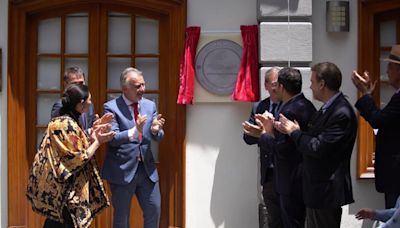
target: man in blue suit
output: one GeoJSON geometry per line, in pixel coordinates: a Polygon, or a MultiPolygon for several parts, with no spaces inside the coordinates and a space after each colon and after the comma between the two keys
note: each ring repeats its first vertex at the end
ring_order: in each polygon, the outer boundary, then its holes
{"type": "MultiPolygon", "coordinates": [[[[64,88],[67,88],[69,85],[74,84],[85,84],[85,75],[82,69],[78,67],[68,67],[65,72],[63,78],[64,84],[64,88]]],[[[95,113],[93,104],[90,104],[88,112],[85,112],[81,114],[79,118],[79,122],[84,130],[88,133],[90,133],[89,130],[93,125],[94,122],[97,118],[95,113]]],[[[51,112],[51,118],[53,118],[59,116],[60,110],[62,106],[61,99],[58,99],[53,105],[51,112]]]]}
{"type": "Polygon", "coordinates": [[[161,199],[160,198],[159,179],[153,155],[151,149],[151,140],[160,141],[163,137],[164,133],[163,128],[165,121],[157,111],[155,103],[143,97],[145,90],[145,83],[142,72],[131,67],[124,70],[121,75],[120,80],[122,91],[121,96],[104,104],[104,109],[105,113],[111,113],[115,116],[112,122],[112,131],[116,132],[115,138],[107,144],[107,152],[102,171],[102,175],[110,184],[112,195],[112,204],[114,208],[113,225],[114,228],[129,228],[129,216],[132,197],[135,193],[143,212],[145,228],[157,228],[159,224],[161,199]]]}
{"type": "MultiPolygon", "coordinates": [[[[281,210],[284,228],[299,228],[304,227],[306,210],[303,200],[302,189],[302,156],[298,149],[289,136],[273,130],[273,122],[274,118],[271,116],[257,114],[255,119],[262,123],[264,131],[260,138],[260,142],[261,148],[274,148],[275,155],[274,160],[275,167],[274,171],[275,189],[279,193],[281,210]]],[[[314,106],[304,95],[301,91],[302,87],[302,76],[299,70],[294,68],[286,67],[279,71],[278,76],[278,85],[276,89],[277,97],[282,103],[279,113],[285,115],[290,119],[295,120],[299,123],[301,129],[308,130],[308,123],[316,110],[314,106]]]]}

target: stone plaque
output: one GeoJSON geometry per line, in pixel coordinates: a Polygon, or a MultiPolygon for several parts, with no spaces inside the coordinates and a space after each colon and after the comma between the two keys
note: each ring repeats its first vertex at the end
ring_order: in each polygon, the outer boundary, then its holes
{"type": "Polygon", "coordinates": [[[242,47],[238,44],[230,40],[220,39],[209,42],[199,52],[196,59],[196,76],[198,81],[205,89],[211,93],[219,95],[228,95],[232,94],[236,81],[238,71],[240,67],[242,51],[242,47]]]}

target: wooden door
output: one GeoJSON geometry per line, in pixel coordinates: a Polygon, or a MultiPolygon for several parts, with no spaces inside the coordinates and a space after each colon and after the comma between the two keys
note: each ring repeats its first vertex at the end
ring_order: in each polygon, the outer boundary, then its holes
{"type": "MultiPolygon", "coordinates": [[[[386,67],[387,63],[380,59],[387,57],[390,51],[392,45],[400,43],[400,1],[396,0],[384,0],[380,1],[372,0],[358,0],[359,16],[359,29],[358,68],[359,72],[368,71],[372,77],[372,81],[378,81],[378,85],[373,94],[374,99],[378,107],[384,107],[387,103],[394,92],[393,88],[388,84],[387,80],[386,67]]],[[[358,131],[358,164],[357,177],[363,179],[374,178],[374,164],[375,142],[374,131],[364,119],[360,117],[358,122],[359,126],[358,131]]]]}
{"type": "MultiPolygon", "coordinates": [[[[68,66],[79,66],[84,70],[97,114],[102,112],[102,104],[120,94],[119,76],[123,69],[132,65],[143,71],[147,86],[146,97],[155,101],[160,112],[166,117],[165,138],[160,144],[153,143],[160,176],[160,183],[162,202],[160,227],[184,227],[184,149],[185,114],[183,106],[175,105],[179,81],[179,58],[184,40],[184,33],[186,2],[161,0],[145,1],[74,1],[53,2],[39,1],[10,1],[10,24],[9,83],[8,110],[9,130],[8,134],[9,174],[9,226],[41,227],[44,219],[33,212],[24,195],[28,173],[37,147],[50,116],[51,105],[61,96],[63,89],[63,72],[68,66]]],[[[112,207],[101,213],[92,226],[95,227],[112,227],[112,207]]],[[[143,227],[142,214],[136,200],[132,200],[131,227],[143,227]]],[[[100,165],[104,162],[105,152],[103,147],[96,155],[100,165]]],[[[111,192],[107,188],[109,197],[111,192]]]]}

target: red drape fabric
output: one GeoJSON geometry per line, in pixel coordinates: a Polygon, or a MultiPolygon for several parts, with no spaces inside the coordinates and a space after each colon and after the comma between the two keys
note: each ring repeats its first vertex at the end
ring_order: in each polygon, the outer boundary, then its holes
{"type": "Polygon", "coordinates": [[[259,73],[258,40],[258,25],[249,25],[247,26],[243,25],[240,26],[243,42],[243,52],[241,61],[241,65],[238,73],[235,88],[232,97],[233,100],[240,101],[259,101],[259,73]]]}
{"type": "Polygon", "coordinates": [[[186,30],[186,34],[185,45],[180,64],[180,83],[177,104],[193,104],[194,90],[195,71],[194,64],[197,46],[200,34],[200,27],[187,27],[186,30]]]}

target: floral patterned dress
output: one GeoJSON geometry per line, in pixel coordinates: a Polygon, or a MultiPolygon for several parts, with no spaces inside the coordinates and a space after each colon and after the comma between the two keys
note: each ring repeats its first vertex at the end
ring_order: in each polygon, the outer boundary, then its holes
{"type": "Polygon", "coordinates": [[[34,160],[28,181],[27,196],[32,205],[33,210],[53,220],[64,223],[62,213],[64,206],[69,211],[75,227],[80,227],[84,228],[88,227],[97,213],[110,204],[103,185],[94,156],[88,159],[87,149],[90,144],[88,137],[75,120],[67,116],[63,116],[54,118],[50,121],[34,160]]]}

